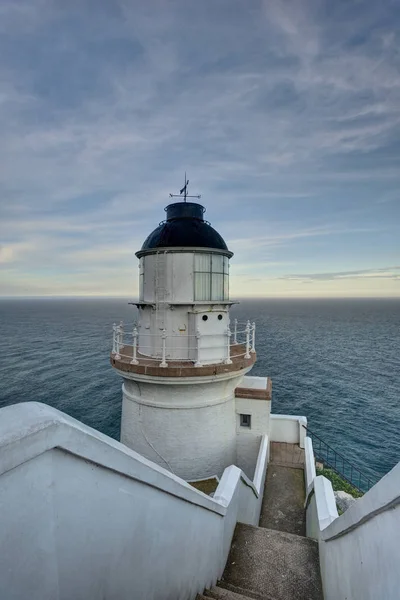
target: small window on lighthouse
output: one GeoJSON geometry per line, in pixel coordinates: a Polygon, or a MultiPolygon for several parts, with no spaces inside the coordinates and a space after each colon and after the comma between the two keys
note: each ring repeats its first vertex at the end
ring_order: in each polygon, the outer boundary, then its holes
{"type": "Polygon", "coordinates": [[[251,415],[245,414],[240,414],[240,426],[245,427],[251,428],[251,415]]]}

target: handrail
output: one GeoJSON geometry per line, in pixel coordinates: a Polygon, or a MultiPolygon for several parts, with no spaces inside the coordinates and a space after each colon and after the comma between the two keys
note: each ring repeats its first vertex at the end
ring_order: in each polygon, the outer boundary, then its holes
{"type": "Polygon", "coordinates": [[[377,483],[378,479],[363,474],[359,468],[354,466],[351,462],[329,445],[307,426],[301,425],[306,429],[307,433],[312,440],[313,444],[314,455],[328,467],[334,471],[347,482],[362,493],[368,491],[371,487],[377,483]],[[340,462],[342,467],[340,469],[340,462]]]}
{"type": "Polygon", "coordinates": [[[255,341],[256,325],[247,321],[245,329],[237,331],[239,322],[235,318],[233,332],[229,327],[223,331],[216,333],[204,333],[197,329],[195,333],[190,334],[185,331],[183,335],[168,332],[165,328],[156,333],[141,332],[140,323],[128,328],[121,320],[119,325],[113,323],[112,356],[118,361],[123,357],[127,359],[131,358],[130,364],[138,365],[140,360],[151,360],[159,363],[159,367],[168,367],[168,361],[183,361],[192,363],[197,367],[208,364],[204,357],[204,352],[208,350],[218,351],[220,356],[218,361],[228,365],[232,364],[232,357],[238,358],[242,356],[246,359],[250,359],[255,353],[255,341]],[[241,345],[245,346],[245,351],[243,355],[235,351],[241,345]],[[218,344],[207,342],[211,337],[217,340],[218,344]],[[183,346],[176,345],[177,339],[182,340],[183,346]],[[128,348],[132,349],[132,354],[126,354],[128,348]],[[238,336],[244,337],[238,341],[238,336]],[[128,344],[127,339],[133,342],[128,344]]]}

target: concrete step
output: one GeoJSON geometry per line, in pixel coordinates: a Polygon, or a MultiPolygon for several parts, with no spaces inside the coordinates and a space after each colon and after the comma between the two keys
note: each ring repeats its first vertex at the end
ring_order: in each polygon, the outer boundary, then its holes
{"type": "Polygon", "coordinates": [[[299,469],[304,471],[304,466],[300,464],[290,463],[292,462],[276,461],[272,461],[274,462],[270,462],[269,465],[279,466],[289,468],[299,469]]]}
{"type": "Polygon", "coordinates": [[[254,600],[273,600],[275,599],[264,594],[260,594],[251,590],[236,586],[224,581],[218,581],[217,584],[218,587],[227,589],[241,595],[254,600]]]}
{"type": "Polygon", "coordinates": [[[293,534],[264,528],[241,524],[237,524],[233,538],[230,552],[222,580],[237,587],[257,593],[264,597],[276,600],[323,600],[319,565],[318,544],[314,540],[293,534]]]}
{"type": "Polygon", "coordinates": [[[205,591],[204,594],[208,599],[212,598],[216,600],[249,600],[249,596],[244,595],[221,587],[216,586],[208,590],[205,591]]]}
{"type": "Polygon", "coordinates": [[[217,600],[275,600],[268,596],[259,594],[249,590],[228,584],[226,582],[220,581],[216,586],[204,592],[204,595],[209,598],[213,598],[217,600]]]}
{"type": "Polygon", "coordinates": [[[221,593],[220,593],[217,587],[205,591],[204,594],[207,598],[209,600],[212,598],[216,600],[249,600],[249,597],[243,596],[242,594],[238,594],[234,592],[221,588],[220,587],[221,593]]]}

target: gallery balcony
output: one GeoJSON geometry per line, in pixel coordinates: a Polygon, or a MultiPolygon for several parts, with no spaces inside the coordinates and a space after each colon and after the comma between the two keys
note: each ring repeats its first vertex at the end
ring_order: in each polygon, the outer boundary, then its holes
{"type": "Polygon", "coordinates": [[[255,323],[241,323],[235,320],[233,330],[227,329],[222,335],[202,334],[198,331],[192,335],[168,334],[165,329],[160,330],[159,334],[153,334],[142,332],[140,327],[135,324],[128,326],[121,323],[113,326],[113,342],[110,360],[113,367],[120,371],[152,376],[173,377],[192,377],[216,375],[238,371],[248,372],[256,361],[255,340],[255,323]]]}

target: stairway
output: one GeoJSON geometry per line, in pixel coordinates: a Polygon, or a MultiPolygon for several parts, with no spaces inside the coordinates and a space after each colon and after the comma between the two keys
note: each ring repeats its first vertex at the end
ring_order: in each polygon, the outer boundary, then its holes
{"type": "Polygon", "coordinates": [[[262,508],[258,527],[237,523],[230,552],[222,578],[217,585],[198,596],[198,600],[213,598],[220,600],[247,600],[251,598],[263,600],[323,600],[319,564],[318,543],[305,536],[305,520],[304,452],[295,444],[271,443],[271,460],[268,467],[262,508]]]}

